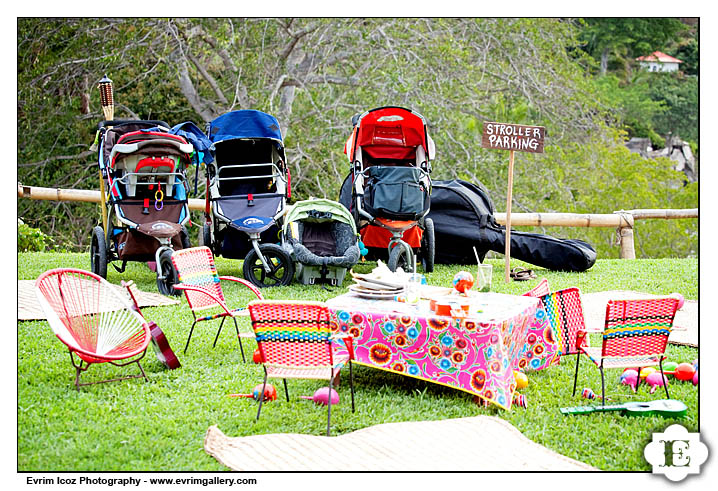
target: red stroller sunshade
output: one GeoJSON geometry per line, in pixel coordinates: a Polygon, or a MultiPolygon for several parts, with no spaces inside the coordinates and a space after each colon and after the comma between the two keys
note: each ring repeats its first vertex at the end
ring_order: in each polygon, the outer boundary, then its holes
{"type": "Polygon", "coordinates": [[[404,159],[415,158],[415,149],[419,144],[428,150],[424,122],[421,117],[403,108],[391,107],[370,111],[360,120],[357,137],[357,145],[372,157],[377,158],[404,159]]]}

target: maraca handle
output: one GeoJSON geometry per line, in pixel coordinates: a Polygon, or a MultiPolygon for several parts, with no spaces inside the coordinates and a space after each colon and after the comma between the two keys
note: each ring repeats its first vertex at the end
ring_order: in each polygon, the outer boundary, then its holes
{"type": "Polygon", "coordinates": [[[252,394],[228,394],[228,397],[232,397],[247,398],[254,398],[254,395],[252,394]]]}

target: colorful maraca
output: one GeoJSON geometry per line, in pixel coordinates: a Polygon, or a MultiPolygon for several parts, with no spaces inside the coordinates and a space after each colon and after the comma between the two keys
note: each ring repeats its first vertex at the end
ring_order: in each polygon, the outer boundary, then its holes
{"type": "Polygon", "coordinates": [[[463,294],[466,295],[469,290],[473,287],[474,283],[474,279],[473,275],[469,272],[465,271],[460,271],[454,276],[453,281],[453,285],[454,289],[463,294]]]}
{"type": "MultiPolygon", "coordinates": [[[[588,388],[584,388],[582,391],[582,398],[592,400],[598,399],[599,400],[601,399],[598,395],[594,393],[592,389],[588,388]]],[[[605,399],[608,401],[611,399],[605,399]]]]}
{"type": "Polygon", "coordinates": [[[644,380],[651,374],[657,371],[656,368],[652,367],[646,367],[641,369],[640,373],[640,377],[643,381],[644,380]]]}
{"type": "MultiPolygon", "coordinates": [[[[313,396],[301,396],[302,399],[312,400],[315,404],[327,405],[329,402],[330,387],[321,387],[314,392],[313,396]]],[[[339,403],[339,396],[337,392],[333,389],[331,389],[331,404],[334,405],[339,403]]]]}
{"type": "Polygon", "coordinates": [[[680,363],[675,369],[673,373],[674,377],[678,380],[685,381],[692,380],[694,374],[696,370],[692,364],[688,363],[680,363]]]}
{"type": "MultiPolygon", "coordinates": [[[[262,384],[258,384],[260,385],[255,386],[251,394],[229,394],[229,397],[252,398],[259,401],[259,395],[262,390],[262,384]]],[[[267,384],[265,388],[264,395],[264,401],[273,400],[277,400],[277,394],[276,389],[273,385],[267,384]]]]}
{"type": "Polygon", "coordinates": [[[654,371],[647,376],[645,380],[647,384],[651,386],[650,393],[653,394],[657,388],[668,384],[666,377],[658,371],[654,371]]]}
{"type": "Polygon", "coordinates": [[[514,393],[512,400],[512,404],[525,408],[527,407],[527,400],[525,396],[521,394],[517,393],[514,393]]]}
{"type": "Polygon", "coordinates": [[[620,378],[620,382],[625,385],[629,385],[635,392],[639,378],[638,372],[633,369],[626,369],[623,373],[620,378]]]}

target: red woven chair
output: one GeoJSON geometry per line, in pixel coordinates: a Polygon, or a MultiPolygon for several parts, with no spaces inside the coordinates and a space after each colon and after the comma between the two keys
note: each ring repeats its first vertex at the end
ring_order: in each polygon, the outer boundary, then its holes
{"type": "Polygon", "coordinates": [[[232,309],[228,307],[220,284],[221,280],[236,282],[245,286],[259,299],[263,298],[262,294],[256,287],[246,280],[230,276],[218,276],[212,253],[208,247],[202,246],[174,251],[172,255],[172,262],[178,275],[179,284],[173,285],[176,290],[184,291],[186,298],[194,319],[184,350],[186,353],[195,325],[199,322],[213,320],[218,318],[222,319],[213,344],[215,346],[226,318],[231,317],[234,323],[243,361],[246,361],[242,344],[242,337],[254,337],[253,333],[240,333],[236,317],[247,316],[249,312],[243,307],[232,309]],[[206,311],[212,312],[207,316],[206,311]],[[198,313],[205,314],[198,317],[198,313]]]}
{"type": "MultiPolygon", "coordinates": [[[[638,367],[638,371],[645,367],[659,365],[661,373],[663,372],[662,363],[665,358],[665,351],[679,301],[674,297],[633,300],[610,300],[607,304],[602,346],[593,348],[585,346],[580,346],[580,352],[588,357],[600,370],[602,382],[602,401],[605,401],[605,389],[604,368],[615,368],[638,367]]],[[[573,392],[575,396],[580,357],[577,356],[573,392]]],[[[664,384],[666,397],[670,399],[667,384],[664,384]]],[[[586,332],[579,332],[579,341],[585,336],[586,332]]]]}
{"type": "Polygon", "coordinates": [[[142,315],[136,312],[128,298],[100,276],[77,269],[54,269],[44,273],[36,280],[35,287],[38,300],[55,335],[68,347],[72,365],[76,368],[75,385],[77,390],[82,386],[141,377],[147,378],[140,362],[151,339],[149,327],[142,315]],[[80,375],[93,364],[106,362],[118,366],[125,366],[136,362],[142,374],[126,377],[80,384],[80,375]]]}
{"type": "MultiPolygon", "coordinates": [[[[261,395],[264,394],[268,378],[282,378],[287,402],[289,398],[286,378],[329,380],[330,394],[336,376],[345,364],[349,363],[352,413],[355,409],[352,366],[353,354],[353,341],[350,336],[336,337],[332,336],[330,328],[330,315],[327,305],[318,302],[278,301],[251,301],[248,306],[265,373],[261,395]],[[337,355],[334,350],[333,340],[342,339],[346,346],[348,354],[337,355]]],[[[327,435],[330,435],[332,397],[328,397],[327,435]]],[[[263,398],[260,397],[257,420],[260,416],[263,398]]]]}

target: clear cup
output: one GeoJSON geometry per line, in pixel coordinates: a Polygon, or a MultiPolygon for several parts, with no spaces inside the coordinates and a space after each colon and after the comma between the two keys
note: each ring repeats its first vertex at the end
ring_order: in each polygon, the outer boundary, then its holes
{"type": "Polygon", "coordinates": [[[421,285],[426,283],[425,276],[417,273],[413,273],[409,275],[408,280],[406,286],[406,297],[408,303],[417,303],[421,296],[421,285]]]}
{"type": "Polygon", "coordinates": [[[493,270],[493,266],[489,264],[479,264],[477,269],[476,286],[476,291],[481,292],[487,292],[491,291],[492,276],[493,270]]]}

